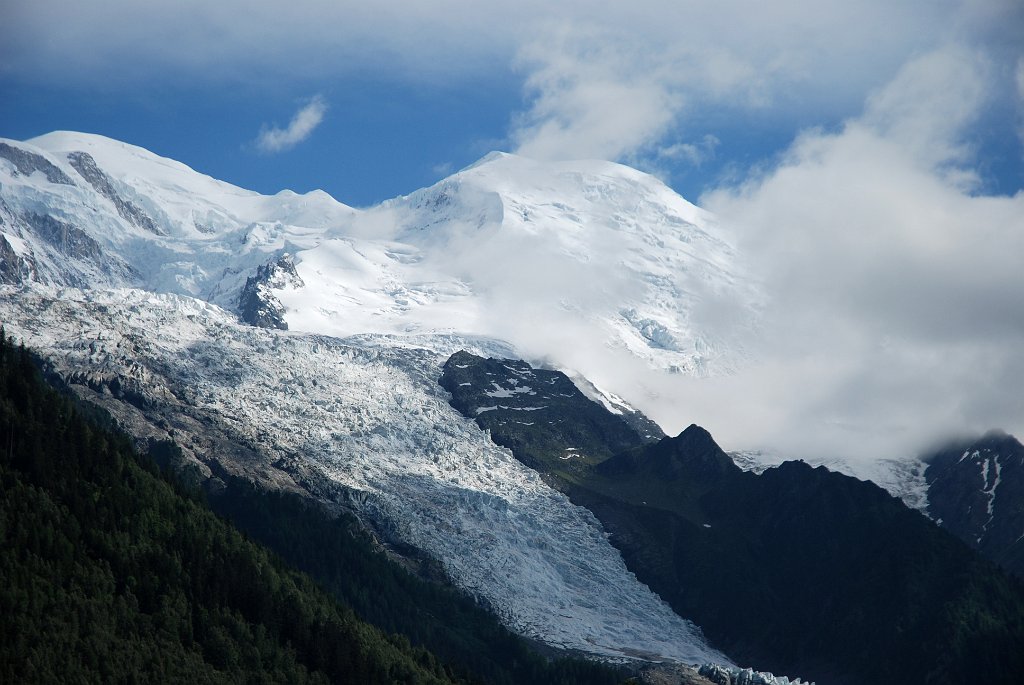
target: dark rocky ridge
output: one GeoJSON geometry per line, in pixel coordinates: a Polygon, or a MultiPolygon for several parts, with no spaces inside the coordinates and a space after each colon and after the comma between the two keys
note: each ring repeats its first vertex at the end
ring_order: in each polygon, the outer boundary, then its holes
{"type": "Polygon", "coordinates": [[[48,215],[28,214],[23,218],[34,230],[37,235],[52,246],[60,253],[65,256],[86,261],[98,261],[103,254],[101,247],[92,237],[77,227],[48,215]]]}
{"type": "Polygon", "coordinates": [[[134,225],[157,235],[165,235],[145,212],[132,202],[121,197],[114,188],[110,179],[97,165],[93,157],[85,152],[76,151],[68,154],[68,161],[77,172],[99,193],[111,201],[120,216],[134,225]]]}
{"type": "Polygon", "coordinates": [[[708,431],[694,424],[675,437],[663,439],[651,446],[619,454],[599,465],[595,470],[604,476],[611,477],[643,475],[648,478],[666,481],[677,481],[683,479],[715,479],[738,474],[741,470],[717,445],[708,431]]]}
{"type": "Polygon", "coordinates": [[[929,464],[925,474],[928,485],[928,513],[940,525],[989,558],[1019,576],[1024,577],[1024,446],[1014,437],[998,431],[993,431],[979,438],[955,442],[923,459],[929,464]]]}
{"type": "Polygon", "coordinates": [[[291,255],[285,254],[275,261],[259,266],[254,276],[248,277],[239,297],[239,313],[242,320],[252,326],[288,330],[288,325],[284,318],[285,309],[272,291],[290,284],[298,288],[304,285],[295,268],[291,255]]]}
{"type": "Polygon", "coordinates": [[[506,359],[485,359],[463,351],[451,356],[444,366],[439,383],[452,395],[450,403],[463,414],[475,419],[480,427],[489,430],[495,443],[509,448],[521,462],[541,472],[574,472],[586,465],[598,464],[617,452],[638,447],[651,439],[643,437],[620,415],[613,414],[599,404],[587,398],[565,374],[557,371],[534,369],[525,362],[506,359]]]}
{"type": "Polygon", "coordinates": [[[33,264],[16,253],[13,247],[5,237],[0,234],[0,284],[16,285],[32,278],[35,271],[33,264]]]}
{"type": "Polygon", "coordinates": [[[6,159],[14,164],[18,173],[28,176],[37,171],[42,171],[50,183],[69,185],[74,185],[72,179],[60,169],[40,155],[23,150],[0,141],[0,157],[6,159]]]}
{"type": "Polygon", "coordinates": [[[98,242],[83,230],[54,216],[30,213],[17,218],[23,232],[34,236],[38,242],[44,243],[47,249],[56,253],[72,267],[46,276],[37,273],[36,265],[26,260],[22,272],[22,281],[42,279],[53,284],[84,288],[95,287],[92,276],[102,274],[110,277],[116,282],[131,282],[139,280],[139,274],[133,267],[120,259],[106,254],[98,242]]]}

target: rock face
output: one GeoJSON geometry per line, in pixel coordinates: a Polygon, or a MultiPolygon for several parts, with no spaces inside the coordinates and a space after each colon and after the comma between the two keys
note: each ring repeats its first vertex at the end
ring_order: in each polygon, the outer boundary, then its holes
{"type": "Polygon", "coordinates": [[[30,261],[18,254],[5,236],[0,235],[0,284],[19,284],[26,280],[31,278],[34,270],[30,261]]]}
{"type": "Polygon", "coordinates": [[[85,152],[77,151],[68,154],[68,161],[74,168],[95,190],[113,203],[119,215],[134,225],[157,235],[165,235],[145,212],[132,202],[121,197],[114,187],[110,179],[97,165],[93,157],[85,152]]]}
{"type": "MultiPolygon", "coordinates": [[[[936,672],[964,678],[984,652],[1004,675],[1024,666],[1024,637],[1018,617],[1024,614],[1024,594],[993,566],[876,485],[801,462],[786,462],[757,474],[738,468],[704,428],[692,425],[677,436],[635,447],[595,462],[581,462],[575,471],[547,469],[546,479],[596,515],[622,553],[628,567],[682,615],[694,617],[710,640],[739,661],[785,673],[798,673],[821,682],[905,685],[917,681],[922,663],[932,664],[936,672]],[[987,607],[977,614],[978,600],[987,607]]],[[[450,358],[442,382],[473,401],[452,402],[472,419],[494,414],[491,435],[527,457],[553,433],[542,393],[544,374],[521,362],[489,360],[507,371],[484,365],[463,354],[450,358]],[[514,440],[508,440],[508,422],[515,422],[514,440]],[[529,408],[530,419],[518,418],[529,408]]],[[[719,683],[748,685],[787,682],[761,672],[718,670],[719,683]]]]}
{"type": "Polygon", "coordinates": [[[1019,576],[1024,577],[1024,447],[1015,437],[994,430],[980,438],[957,442],[925,458],[928,465],[925,475],[928,483],[928,514],[940,525],[992,560],[1019,576]]]}
{"type": "Polygon", "coordinates": [[[122,284],[136,281],[140,276],[132,267],[117,257],[107,254],[95,239],[78,227],[48,214],[27,213],[14,219],[12,229],[22,236],[20,244],[24,246],[25,254],[19,254],[12,249],[12,263],[17,264],[21,279],[10,282],[15,283],[40,280],[53,285],[63,285],[77,287],[91,287],[114,283],[122,284]],[[60,261],[61,268],[42,271],[39,267],[41,256],[47,266],[60,261]]]}
{"type": "Polygon", "coordinates": [[[18,173],[27,176],[36,171],[41,171],[49,182],[55,184],[74,185],[72,179],[59,168],[40,155],[0,142],[0,158],[4,158],[14,164],[18,173]]]}
{"type": "Polygon", "coordinates": [[[489,430],[495,443],[509,448],[525,464],[541,472],[570,472],[601,462],[617,452],[637,447],[656,438],[640,434],[624,419],[622,407],[616,413],[585,396],[563,372],[533,368],[521,360],[484,358],[462,351],[451,356],[445,364],[439,384],[452,394],[451,405],[467,416],[473,418],[481,428],[489,430]]]}
{"type": "Polygon", "coordinates": [[[285,254],[275,261],[258,267],[255,275],[248,278],[240,294],[238,306],[241,319],[245,322],[257,327],[287,330],[288,325],[284,318],[285,309],[273,292],[287,286],[295,288],[303,287],[304,283],[296,271],[292,256],[285,254]]]}
{"type": "Polygon", "coordinates": [[[642,477],[653,481],[672,482],[683,480],[712,483],[740,473],[740,469],[718,446],[708,431],[699,426],[692,424],[677,436],[665,438],[645,449],[622,453],[603,463],[597,468],[598,472],[609,477],[642,477]]]}
{"type": "Polygon", "coordinates": [[[69,258],[90,261],[97,261],[102,256],[103,252],[98,243],[86,233],[73,225],[55,218],[49,215],[27,214],[24,219],[35,231],[37,235],[52,246],[61,254],[69,258]]]}

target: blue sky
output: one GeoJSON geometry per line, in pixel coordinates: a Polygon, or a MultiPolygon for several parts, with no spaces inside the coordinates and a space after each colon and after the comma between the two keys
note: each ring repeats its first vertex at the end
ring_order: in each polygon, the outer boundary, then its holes
{"type": "Polygon", "coordinates": [[[124,91],[106,93],[76,86],[52,87],[10,79],[2,90],[12,96],[0,104],[0,136],[23,139],[61,128],[98,133],[150,149],[224,181],[269,194],[287,188],[301,192],[322,188],[349,205],[364,206],[417,189],[485,154],[502,136],[508,124],[508,112],[521,102],[517,91],[507,83],[471,83],[427,91],[412,84],[383,81],[325,81],[304,89],[279,93],[269,103],[265,93],[248,85],[226,86],[221,84],[198,87],[138,85],[124,91]],[[260,151],[255,142],[262,126],[286,126],[293,116],[317,94],[327,106],[321,124],[303,141],[291,149],[271,154],[260,151]]]}
{"type": "Polygon", "coordinates": [[[975,156],[967,163],[980,175],[979,192],[1011,194],[1024,186],[1021,141],[1021,98],[1016,81],[1024,15],[1012,0],[961,2],[779,2],[766,9],[752,2],[693,3],[644,0],[633,3],[520,3],[507,8],[458,0],[389,3],[377,9],[346,3],[301,0],[287,4],[259,1],[135,3],[124,0],[101,0],[75,7],[53,0],[40,0],[10,9],[0,32],[0,136],[22,139],[57,129],[91,131],[146,147],[214,176],[262,192],[322,188],[346,203],[363,206],[427,185],[496,148],[550,158],[607,157],[655,172],[693,202],[715,187],[739,183],[776,162],[803,130],[834,130],[863,111],[866,99],[893,79],[908,60],[957,45],[984,56],[990,91],[964,138],[975,156]],[[324,105],[322,120],[290,148],[266,153],[255,144],[261,129],[286,128],[293,116],[315,99],[324,105]]]}

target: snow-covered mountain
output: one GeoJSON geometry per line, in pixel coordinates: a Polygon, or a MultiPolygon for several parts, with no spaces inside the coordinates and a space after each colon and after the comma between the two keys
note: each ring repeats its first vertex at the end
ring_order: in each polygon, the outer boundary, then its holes
{"type": "Polygon", "coordinates": [[[695,325],[696,312],[711,299],[724,298],[746,309],[754,302],[754,292],[742,275],[733,249],[710,215],[687,202],[654,178],[624,166],[603,162],[542,163],[494,152],[472,166],[432,186],[359,214],[343,234],[297,256],[297,270],[306,288],[286,289],[279,295],[291,327],[345,335],[372,329],[390,333],[463,332],[509,340],[524,357],[549,359],[592,376],[586,360],[607,348],[619,349],[654,366],[694,374],[725,370],[735,361],[727,344],[695,325]]]}
{"type": "MultiPolygon", "coordinates": [[[[752,317],[757,298],[714,220],[648,175],[604,161],[548,165],[497,153],[431,187],[362,211],[345,206],[321,192],[264,196],[223,183],[136,147],[92,135],[60,132],[27,141],[0,141],[0,280],[0,315],[9,332],[42,352],[78,392],[104,405],[140,439],[173,437],[205,476],[210,461],[251,478],[346,503],[383,533],[440,561],[454,582],[485,600],[512,629],[552,645],[607,657],[731,663],[632,574],[591,513],[572,504],[451,408],[437,381],[444,360],[455,350],[542,360],[588,378],[612,354],[656,370],[697,374],[728,370],[743,351],[699,330],[699,307],[724,298],[752,317]],[[239,313],[262,325],[290,330],[265,330],[239,322],[239,313]]],[[[587,392],[628,411],[615,387],[580,382],[587,392]]]]}
{"type": "Polygon", "coordinates": [[[655,178],[615,163],[592,161],[550,164],[496,152],[431,187],[366,210],[351,209],[322,192],[264,196],[223,183],[142,149],[93,135],[59,132],[21,143],[7,140],[0,148],[1,219],[6,249],[30,280],[83,287],[128,286],[197,297],[237,311],[242,288],[258,267],[290,252],[298,277],[277,282],[264,289],[289,329],[343,336],[373,332],[405,337],[454,333],[508,341],[519,356],[572,370],[605,387],[604,369],[612,362],[641,361],[644,366],[696,375],[729,372],[744,356],[739,336],[722,335],[701,319],[710,308],[735,314],[740,330],[754,325],[759,294],[745,274],[726,233],[710,215],[684,200],[655,178]]]}
{"type": "MultiPolygon", "coordinates": [[[[201,175],[186,166],[131,145],[88,134],[57,132],[24,143],[0,140],[0,225],[5,243],[27,279],[50,284],[97,288],[130,286],[198,297],[233,309],[246,276],[275,254],[316,245],[325,229],[344,221],[355,212],[319,190],[302,196],[286,190],[268,197],[201,175]]],[[[8,275],[7,282],[22,280],[8,275]]]]}

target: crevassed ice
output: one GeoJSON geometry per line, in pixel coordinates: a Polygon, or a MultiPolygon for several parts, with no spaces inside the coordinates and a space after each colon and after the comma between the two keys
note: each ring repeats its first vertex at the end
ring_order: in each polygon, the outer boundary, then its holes
{"type": "Polygon", "coordinates": [[[38,290],[0,293],[0,310],[11,334],[70,364],[116,369],[137,363],[157,369],[169,386],[271,452],[304,455],[341,484],[367,492],[366,511],[387,520],[401,539],[424,550],[443,563],[454,582],[486,599],[511,629],[550,644],[612,658],[670,659],[688,663],[730,662],[705,643],[696,627],[679,617],[629,571],[593,516],[544,484],[537,474],[491,443],[484,432],[452,409],[436,381],[444,358],[433,352],[364,342],[360,346],[330,338],[243,327],[217,307],[188,298],[129,290],[110,293],[38,290]]]}

